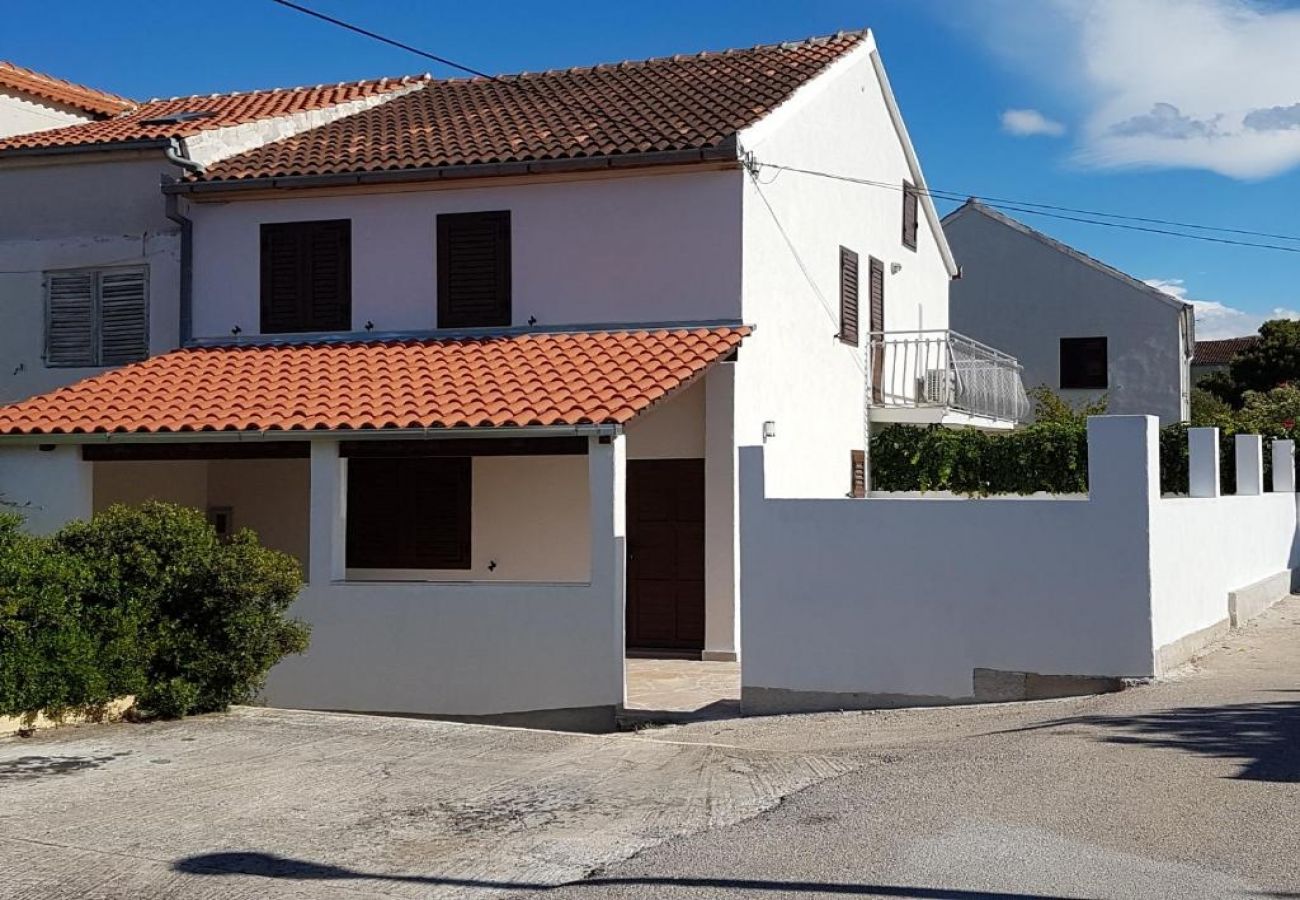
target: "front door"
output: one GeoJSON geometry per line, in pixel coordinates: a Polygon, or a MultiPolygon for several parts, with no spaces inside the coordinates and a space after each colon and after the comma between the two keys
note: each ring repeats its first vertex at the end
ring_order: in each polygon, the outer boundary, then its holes
{"type": "Polygon", "coordinates": [[[695,653],[703,649],[705,617],[704,586],[705,557],[704,536],[704,461],[700,459],[674,459],[666,460],[634,460],[627,462],[627,597],[626,636],[628,648],[695,653]]]}

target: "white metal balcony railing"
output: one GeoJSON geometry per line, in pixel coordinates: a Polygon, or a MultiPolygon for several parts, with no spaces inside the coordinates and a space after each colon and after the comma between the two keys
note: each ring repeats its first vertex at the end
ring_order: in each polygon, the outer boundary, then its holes
{"type": "Polygon", "coordinates": [[[1005,422],[1021,422],[1029,416],[1031,406],[1022,382],[1020,365],[1015,357],[951,330],[878,331],[871,333],[867,353],[867,372],[870,406],[877,408],[940,408],[1005,422]]]}

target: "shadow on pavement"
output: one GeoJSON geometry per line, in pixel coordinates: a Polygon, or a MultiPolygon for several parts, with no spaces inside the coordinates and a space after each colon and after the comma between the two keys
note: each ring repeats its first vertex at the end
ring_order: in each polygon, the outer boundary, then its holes
{"type": "Polygon", "coordinates": [[[1134,715],[1093,715],[1063,718],[1002,732],[1008,733],[1076,726],[1092,727],[1107,732],[1097,739],[1110,743],[1167,748],[1204,756],[1242,761],[1242,768],[1233,778],[1269,782],[1300,782],[1300,700],[1223,706],[1186,707],[1134,715]]]}
{"type": "Polygon", "coordinates": [[[616,877],[596,877],[560,884],[415,875],[382,874],[253,852],[224,852],[187,857],[173,864],[174,871],[197,875],[241,875],[304,880],[372,880],[454,887],[543,892],[563,888],[634,886],[656,886],[751,892],[777,891],[834,895],[868,895],[928,900],[1064,900],[1068,898],[1050,895],[909,886],[725,878],[650,876],[616,877]]]}

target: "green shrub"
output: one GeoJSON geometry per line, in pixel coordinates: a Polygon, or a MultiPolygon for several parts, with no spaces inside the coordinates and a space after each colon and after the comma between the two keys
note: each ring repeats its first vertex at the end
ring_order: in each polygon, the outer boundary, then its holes
{"type": "Polygon", "coordinates": [[[17,516],[0,515],[0,714],[8,715],[103,703],[119,695],[134,694],[144,712],[166,716],[216,710],[253,698],[270,668],[285,655],[305,650],[307,626],[285,615],[301,586],[301,573],[293,557],[261,547],[253,533],[243,531],[227,542],[221,541],[199,511],[169,504],[149,503],[139,507],[116,506],[85,522],[71,523],[50,539],[23,534],[17,516]]]}
{"type": "Polygon", "coordinates": [[[253,698],[271,667],[283,656],[305,650],[308,632],[305,624],[284,617],[302,585],[298,562],[288,555],[262,547],[252,533],[244,530],[223,543],[198,509],[151,501],[137,507],[113,506],[87,522],[72,522],[55,536],[54,543],[93,573],[85,604],[90,608],[125,608],[142,613],[148,622],[147,633],[136,648],[147,652],[146,679],[148,687],[142,701],[169,704],[188,698],[188,711],[213,711],[253,698]],[[194,690],[178,688],[178,679],[194,690]]]}

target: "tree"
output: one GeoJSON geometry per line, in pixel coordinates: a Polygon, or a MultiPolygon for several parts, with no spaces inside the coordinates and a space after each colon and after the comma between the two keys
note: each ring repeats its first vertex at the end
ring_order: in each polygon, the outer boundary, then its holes
{"type": "Polygon", "coordinates": [[[1267,392],[1282,385],[1294,382],[1300,383],[1300,321],[1288,320],[1270,320],[1260,327],[1258,340],[1237,354],[1230,364],[1227,373],[1217,372],[1203,380],[1199,385],[1237,408],[1243,405],[1247,391],[1267,392]]]}

